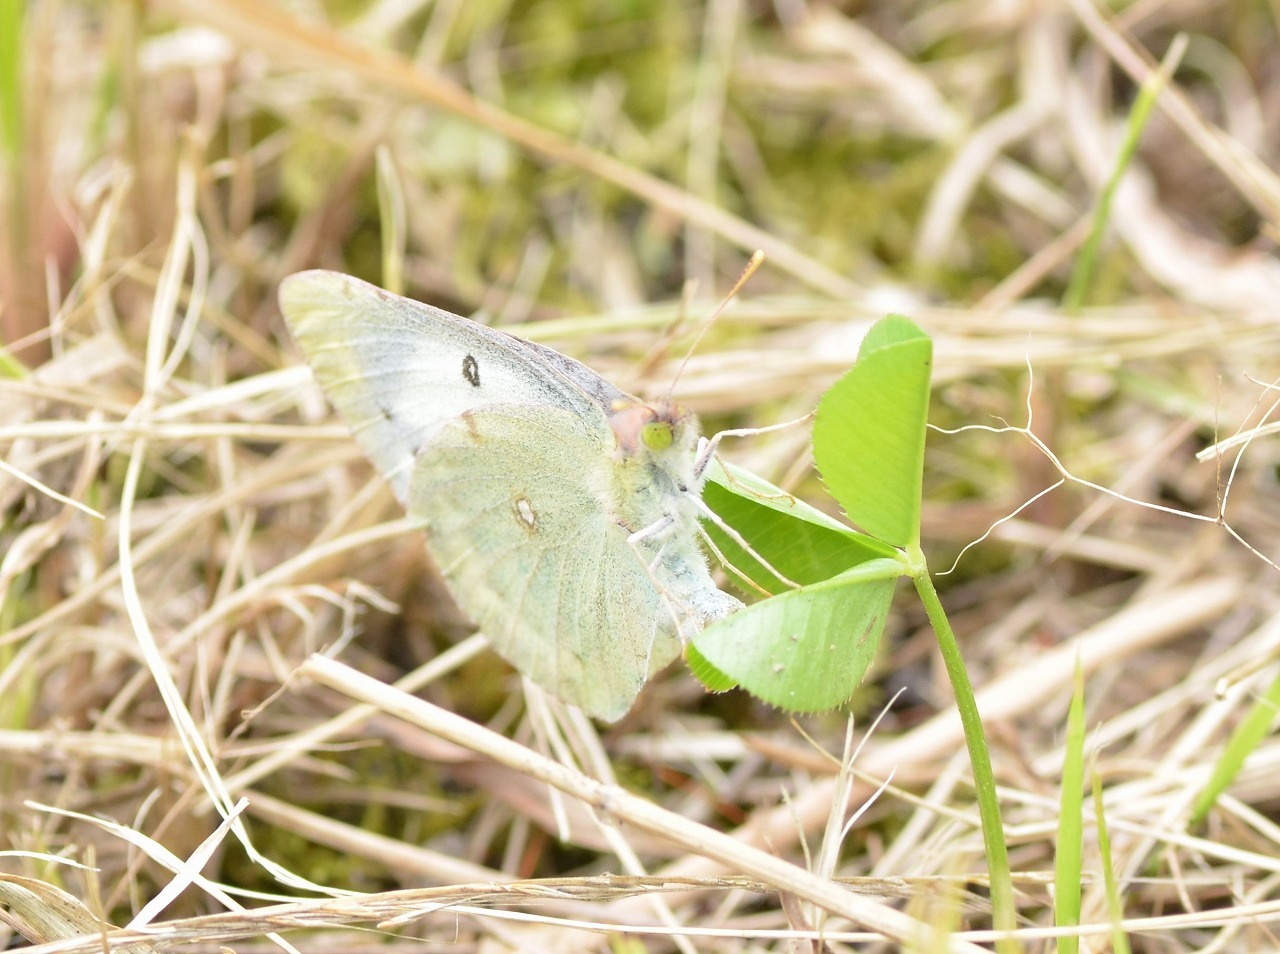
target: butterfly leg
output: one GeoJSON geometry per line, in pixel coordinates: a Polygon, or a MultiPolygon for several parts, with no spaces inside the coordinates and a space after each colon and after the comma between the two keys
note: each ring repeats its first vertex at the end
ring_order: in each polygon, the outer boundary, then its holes
{"type": "Polygon", "coordinates": [[[807,421],[813,416],[812,412],[799,418],[766,427],[731,429],[718,432],[710,438],[699,437],[698,452],[695,459],[694,472],[695,479],[701,479],[715,453],[722,438],[733,436],[751,436],[789,428],[807,421]]]}
{"type": "MultiPolygon", "coordinates": [[[[723,532],[735,543],[786,586],[793,589],[800,589],[802,585],[787,577],[774,567],[760,554],[749,543],[738,531],[727,523],[701,499],[697,497],[697,506],[703,516],[723,532]]],[[[760,589],[720,553],[709,536],[702,532],[703,539],[715,549],[717,557],[724,566],[746,581],[753,589],[760,589]]]]}
{"type": "Polygon", "coordinates": [[[675,523],[675,518],[668,514],[652,524],[630,534],[627,538],[627,542],[633,545],[642,541],[662,534],[675,523]]]}
{"type": "Polygon", "coordinates": [[[694,466],[694,480],[701,480],[714,455],[723,431],[715,435],[710,439],[700,435],[698,442],[698,450],[694,466]]]}
{"type": "MultiPolygon", "coordinates": [[[[643,556],[638,543],[660,536],[675,523],[675,518],[670,515],[665,515],[661,518],[647,527],[635,532],[628,536],[627,541],[639,555],[643,556]]],[[[663,542],[657,549],[653,558],[648,565],[648,573],[656,580],[654,574],[662,562],[667,542],[663,542]]]]}
{"type": "MultiPolygon", "coordinates": [[[[690,624],[687,611],[681,612],[678,602],[669,594],[669,585],[660,578],[659,572],[663,566],[664,551],[668,548],[665,541],[657,549],[650,561],[638,543],[664,530],[674,522],[671,517],[665,517],[650,526],[629,536],[627,540],[639,558],[645,563],[646,571],[658,594],[665,611],[671,622],[674,636],[684,645],[690,640],[690,633],[685,631],[690,624]]],[[[696,632],[700,627],[694,626],[691,631],[696,632]]]]}

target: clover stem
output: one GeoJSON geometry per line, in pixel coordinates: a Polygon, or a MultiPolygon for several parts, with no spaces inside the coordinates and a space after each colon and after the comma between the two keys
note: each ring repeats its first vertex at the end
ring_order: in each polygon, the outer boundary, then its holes
{"type": "MultiPolygon", "coordinates": [[[[955,637],[930,576],[925,558],[917,544],[906,549],[912,579],[935,633],[943,660],[952,685],[969,753],[988,867],[993,924],[997,930],[1012,931],[1016,928],[1016,911],[1007,850],[990,756],[975,696],[955,637]]],[[[996,943],[998,952],[1016,951],[1021,948],[1011,937],[996,943]]]]}

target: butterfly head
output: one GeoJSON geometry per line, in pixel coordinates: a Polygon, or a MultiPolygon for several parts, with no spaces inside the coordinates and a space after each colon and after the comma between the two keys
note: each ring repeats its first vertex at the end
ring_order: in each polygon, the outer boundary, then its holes
{"type": "Polygon", "coordinates": [[[623,457],[652,456],[663,457],[670,451],[685,456],[696,445],[697,429],[694,417],[676,405],[665,401],[650,405],[635,401],[618,400],[609,409],[609,423],[617,441],[619,452],[623,457]]]}
{"type": "Polygon", "coordinates": [[[696,417],[670,402],[643,403],[633,399],[619,399],[609,406],[608,421],[615,440],[609,508],[616,522],[630,534],[662,527],[666,529],[649,537],[642,547],[656,548],[651,555],[659,553],[663,541],[696,525],[696,496],[701,488],[701,478],[695,471],[699,430],[696,417]]]}

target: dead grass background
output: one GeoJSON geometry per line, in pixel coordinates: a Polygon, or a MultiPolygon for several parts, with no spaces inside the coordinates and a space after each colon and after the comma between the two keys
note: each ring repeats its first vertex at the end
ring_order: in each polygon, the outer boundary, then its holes
{"type": "MultiPolygon", "coordinates": [[[[470,640],[423,552],[299,365],[273,301],[281,276],[317,264],[380,279],[384,257],[401,264],[411,294],[557,345],[632,391],[663,394],[690,336],[676,318],[702,315],[758,246],[769,262],[692,359],[675,392],[713,428],[778,422],[804,413],[852,360],[866,324],[890,310],[908,314],[936,338],[936,424],[1024,424],[1030,365],[1035,429],[1073,474],[1129,496],[1214,518],[1229,482],[1228,523],[1260,556],[1222,529],[1070,484],[999,525],[942,583],[992,737],[1028,950],[1046,950],[1062,736],[1073,660],[1085,665],[1089,725],[1135,951],[1250,951],[1276,946],[1280,746],[1266,738],[1203,827],[1188,826],[1188,808],[1234,725],[1276,677],[1277,449],[1266,427],[1219,461],[1194,456],[1220,438],[1267,423],[1277,371],[1280,61],[1275,3],[1142,2],[1107,11],[1086,0],[851,4],[641,1],[607,10],[590,3],[64,2],[9,13],[4,74],[3,332],[13,358],[0,389],[0,858],[12,923],[64,906],[71,927],[44,927],[45,938],[127,924],[159,895],[135,930],[40,950],[150,949],[157,939],[258,950],[279,930],[302,950],[802,950],[814,928],[838,951],[897,912],[952,931],[956,950],[986,925],[981,844],[950,694],[921,612],[901,599],[874,676],[854,700],[857,781],[837,777],[848,712],[793,722],[736,694],[708,698],[682,670],[663,675],[621,725],[600,731],[521,693],[516,677],[470,640]],[[1059,304],[1139,84],[1181,32],[1189,43],[1115,202],[1099,272],[1080,311],[1059,304]],[[445,710],[358,710],[356,680],[305,659],[322,651],[388,683],[425,664],[419,695],[445,710]],[[582,767],[597,814],[546,784],[538,752],[582,767]],[[403,192],[403,231],[384,230],[376,189],[379,168],[403,192]],[[240,836],[219,832],[210,794],[247,799],[240,836]],[[810,901],[836,878],[864,908],[825,916],[810,901]],[[735,843],[816,872],[812,883],[749,858],[735,868],[735,843]],[[893,782],[841,836],[841,822],[892,773],[893,782]],[[643,821],[652,806],[675,812],[690,831],[643,821]],[[864,727],[898,689],[905,689],[869,738],[864,727]],[[500,751],[470,724],[527,747],[500,751]]],[[[926,547],[937,569],[1058,476],[1021,436],[972,432],[932,438],[926,476],[926,547]]],[[[732,459],[820,500],[796,430],[728,447],[732,459]]],[[[1096,847],[1086,835],[1085,949],[1109,950],[1096,847]]]]}

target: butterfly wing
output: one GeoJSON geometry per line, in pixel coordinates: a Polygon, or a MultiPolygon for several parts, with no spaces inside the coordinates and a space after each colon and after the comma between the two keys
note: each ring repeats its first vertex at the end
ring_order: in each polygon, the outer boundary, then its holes
{"type": "Polygon", "coordinates": [[[363,450],[390,483],[398,498],[406,503],[413,460],[430,441],[435,430],[469,410],[492,404],[537,405],[565,409],[591,420],[593,427],[606,428],[605,409],[617,400],[633,400],[581,364],[550,349],[508,335],[425,304],[396,296],[358,279],[335,272],[316,270],[290,275],[280,286],[280,305],[289,327],[322,387],[348,424],[363,450]]]}
{"type": "Polygon", "coordinates": [[[592,715],[613,721],[625,714],[654,666],[671,661],[679,647],[668,634],[654,641],[666,612],[645,562],[609,508],[611,452],[608,436],[567,410],[505,405],[475,409],[440,427],[412,472],[408,509],[426,528],[430,547],[459,602],[504,657],[534,682],[592,715]]]}

